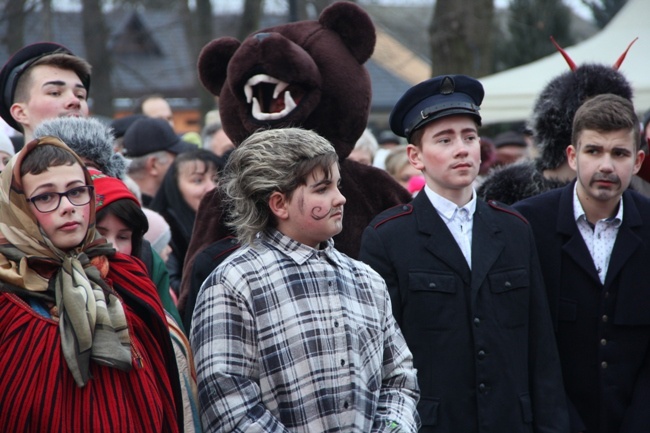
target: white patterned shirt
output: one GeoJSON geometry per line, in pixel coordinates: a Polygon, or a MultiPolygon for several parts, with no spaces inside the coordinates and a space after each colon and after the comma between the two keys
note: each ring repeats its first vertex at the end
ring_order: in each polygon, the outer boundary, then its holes
{"type": "Polygon", "coordinates": [[[577,192],[577,181],[574,187],[573,200],[574,218],[591,256],[600,280],[604,284],[611,255],[623,217],[623,204],[622,197],[619,203],[617,215],[606,219],[598,220],[594,226],[587,219],[584,210],[579,200],[577,192]]]}
{"type": "Polygon", "coordinates": [[[434,192],[434,191],[426,185],[424,189],[430,201],[447,226],[456,241],[464,256],[470,269],[472,265],[472,257],[471,253],[472,245],[472,239],[473,217],[476,209],[477,195],[473,189],[472,199],[462,207],[458,207],[455,203],[434,192]]]}
{"type": "Polygon", "coordinates": [[[198,296],[190,339],[195,357],[203,432],[359,432],[416,432],[420,426],[416,408],[419,392],[412,356],[392,315],[390,299],[383,279],[368,266],[337,251],[330,239],[323,249],[315,249],[297,242],[272,228],[259,237],[254,247],[245,246],[226,259],[205,281],[198,296]]]}

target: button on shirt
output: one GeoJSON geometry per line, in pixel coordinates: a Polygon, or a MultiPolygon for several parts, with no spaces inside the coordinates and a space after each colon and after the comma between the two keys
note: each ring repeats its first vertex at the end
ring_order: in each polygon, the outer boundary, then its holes
{"type": "Polygon", "coordinates": [[[598,274],[600,281],[604,284],[611,255],[622,220],[623,216],[623,205],[622,198],[619,203],[617,215],[614,217],[598,220],[594,226],[587,219],[584,210],[579,200],[577,193],[577,182],[574,188],[573,200],[574,218],[581,234],[589,251],[598,274]]]}
{"type": "Polygon", "coordinates": [[[459,208],[456,204],[436,193],[426,185],[425,191],[430,201],[447,226],[456,241],[464,256],[470,269],[472,261],[471,251],[472,239],[473,217],[476,207],[477,195],[473,190],[472,199],[465,205],[459,208]]]}
{"type": "Polygon", "coordinates": [[[351,259],[334,249],[332,240],[320,251],[299,243],[272,228],[261,235],[254,246],[244,246],[225,261],[208,277],[199,294],[194,314],[191,340],[196,362],[202,423],[207,432],[256,431],[324,432],[417,431],[419,421],[416,404],[419,392],[411,354],[392,315],[390,299],[383,279],[367,265],[351,259]]]}

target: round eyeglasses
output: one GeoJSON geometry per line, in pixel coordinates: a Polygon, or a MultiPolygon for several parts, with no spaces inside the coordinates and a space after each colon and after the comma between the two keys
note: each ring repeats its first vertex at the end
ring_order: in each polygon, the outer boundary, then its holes
{"type": "Polygon", "coordinates": [[[54,192],[43,193],[27,199],[27,201],[32,203],[40,213],[47,213],[55,211],[60,205],[62,197],[66,197],[71,204],[75,206],[82,206],[87,204],[92,200],[94,187],[91,185],[85,185],[70,189],[62,193],[54,192]]]}

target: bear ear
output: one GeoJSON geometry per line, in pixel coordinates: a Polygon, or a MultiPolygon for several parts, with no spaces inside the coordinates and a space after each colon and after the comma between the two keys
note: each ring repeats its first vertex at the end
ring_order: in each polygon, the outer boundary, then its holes
{"type": "Polygon", "coordinates": [[[215,96],[219,95],[226,79],[228,63],[241,44],[237,39],[230,37],[222,37],[212,41],[203,47],[199,55],[197,63],[199,78],[204,87],[215,96]]]}
{"type": "Polygon", "coordinates": [[[319,20],[322,26],[338,33],[344,43],[360,64],[365,63],[373,53],[376,41],[376,36],[374,24],[368,14],[353,2],[336,2],[322,11],[319,20]]]}

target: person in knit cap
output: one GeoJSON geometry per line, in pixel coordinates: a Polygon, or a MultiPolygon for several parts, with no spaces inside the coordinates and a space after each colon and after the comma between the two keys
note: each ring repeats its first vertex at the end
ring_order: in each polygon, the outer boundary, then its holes
{"type": "Polygon", "coordinates": [[[539,152],[534,160],[515,163],[493,171],[483,182],[478,191],[479,197],[485,200],[494,200],[507,204],[512,204],[518,201],[567,184],[575,178],[575,172],[567,162],[566,149],[571,143],[571,137],[573,117],[578,109],[586,100],[599,94],[612,93],[631,100],[633,93],[631,85],[621,72],[610,66],[598,64],[585,64],[553,78],[542,91],[536,100],[529,126],[533,132],[534,142],[539,152]]]}
{"type": "MultiPolygon", "coordinates": [[[[96,230],[120,253],[139,258],[144,262],[151,262],[152,246],[143,238],[148,229],[148,221],[137,199],[124,183],[119,179],[108,176],[94,169],[89,169],[95,190],[96,218],[96,230]]],[[[182,326],[178,312],[170,297],[169,278],[164,268],[164,262],[153,262],[153,269],[149,265],[147,270],[156,285],[164,307],[167,313],[167,320],[181,380],[181,389],[183,398],[185,433],[200,431],[200,421],[195,417],[197,400],[196,389],[196,375],[190,347],[182,326]],[[165,278],[159,278],[162,274],[165,278]]]]}
{"type": "Polygon", "coordinates": [[[142,260],[146,267],[149,275],[156,285],[164,307],[180,324],[180,317],[174,303],[169,294],[169,275],[163,262],[157,254],[153,253],[151,245],[143,238],[148,229],[148,220],[135,196],[122,180],[104,174],[91,168],[90,172],[95,188],[97,219],[97,229],[101,235],[108,239],[119,252],[137,257],[142,260]]]}

